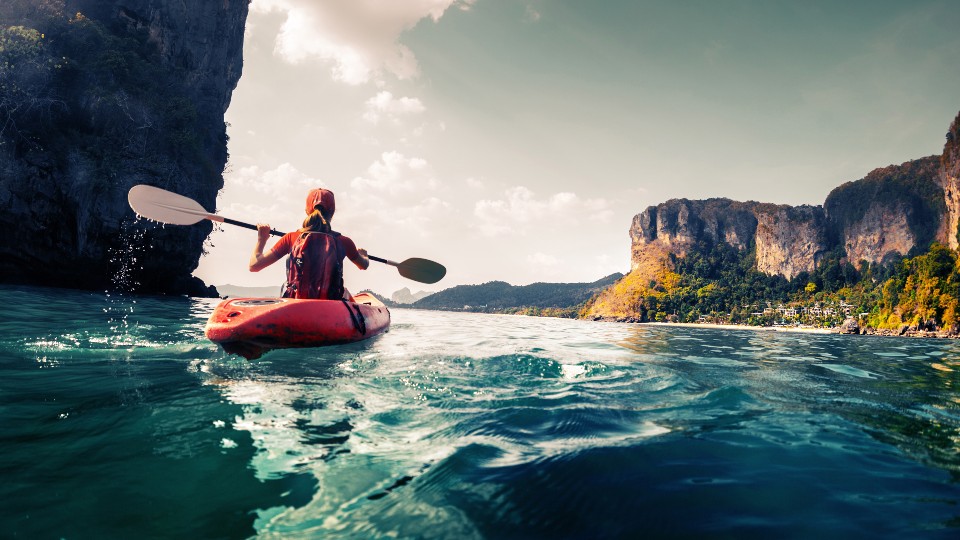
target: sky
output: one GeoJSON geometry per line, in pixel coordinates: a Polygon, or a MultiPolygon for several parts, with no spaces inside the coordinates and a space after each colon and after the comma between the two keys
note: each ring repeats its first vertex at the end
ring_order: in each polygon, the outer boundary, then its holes
{"type": "MultiPolygon", "coordinates": [[[[320,186],[334,191],[338,205],[332,225],[371,254],[396,261],[418,256],[445,264],[449,273],[439,284],[425,285],[402,278],[394,268],[376,263],[363,273],[347,262],[344,281],[351,291],[370,289],[387,296],[406,286],[414,292],[499,280],[518,285],[540,282],[590,282],[630,268],[629,226],[634,215],[669,199],[723,197],[786,204],[821,204],[834,187],[863,177],[872,169],[941,153],[949,125],[960,109],[960,2],[719,0],[681,1],[603,0],[252,0],[245,35],[243,73],[227,113],[230,158],[216,209],[221,215],[289,231],[301,226],[306,191],[320,186]]],[[[255,274],[246,270],[256,233],[227,225],[212,234],[195,275],[212,285],[278,286],[285,280],[282,262],[255,274]]]]}

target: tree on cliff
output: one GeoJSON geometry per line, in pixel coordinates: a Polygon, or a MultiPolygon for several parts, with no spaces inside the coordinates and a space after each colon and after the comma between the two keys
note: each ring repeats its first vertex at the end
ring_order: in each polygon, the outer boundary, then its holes
{"type": "Polygon", "coordinates": [[[36,30],[20,26],[0,29],[0,116],[0,138],[9,130],[19,134],[17,126],[19,120],[24,116],[55,101],[48,96],[49,82],[52,78],[50,74],[49,62],[44,58],[41,42],[43,36],[36,30]]]}
{"type": "Polygon", "coordinates": [[[960,296],[960,268],[957,253],[943,245],[935,242],[927,253],[904,261],[898,266],[896,274],[880,285],[881,295],[869,318],[869,325],[877,328],[896,330],[904,326],[918,328],[928,326],[951,328],[959,322],[960,296]]]}

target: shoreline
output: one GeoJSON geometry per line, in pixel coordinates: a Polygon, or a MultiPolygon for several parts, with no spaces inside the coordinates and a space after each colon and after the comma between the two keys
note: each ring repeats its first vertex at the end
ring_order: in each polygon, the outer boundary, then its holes
{"type": "Polygon", "coordinates": [[[924,330],[912,329],[904,327],[898,331],[887,329],[880,330],[859,328],[854,332],[844,332],[841,326],[827,328],[807,325],[787,326],[761,326],[741,324],[704,323],[684,322],[644,322],[631,318],[598,317],[586,318],[579,318],[561,317],[553,315],[533,315],[522,313],[508,313],[493,311],[479,311],[455,309],[443,309],[419,307],[401,306],[395,308],[416,310],[508,316],[553,318],[608,323],[632,324],[659,327],[692,328],[699,328],[794,333],[828,335],[889,337],[896,337],[929,339],[933,338],[955,340],[960,339],[960,331],[954,328],[950,331],[924,330]]]}
{"type": "Polygon", "coordinates": [[[829,335],[887,337],[895,337],[928,339],[932,338],[953,340],[960,339],[960,335],[953,334],[946,332],[915,330],[909,330],[899,333],[889,330],[873,330],[865,331],[861,330],[855,333],[842,332],[840,327],[830,328],[807,326],[758,326],[735,324],[702,323],[640,322],[635,322],[634,324],[664,327],[705,328],[733,330],[767,331],[829,335]]]}
{"type": "Polygon", "coordinates": [[[643,322],[634,324],[653,326],[666,327],[699,328],[704,328],[734,330],[765,331],[796,333],[823,334],[840,334],[839,327],[835,328],[825,328],[809,326],[759,326],[736,324],[701,323],[643,322]]]}

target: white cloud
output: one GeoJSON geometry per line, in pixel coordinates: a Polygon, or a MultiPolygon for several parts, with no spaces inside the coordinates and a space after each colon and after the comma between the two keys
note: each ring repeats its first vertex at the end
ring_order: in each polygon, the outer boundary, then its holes
{"type": "Polygon", "coordinates": [[[401,79],[413,78],[419,73],[419,67],[412,51],[399,42],[400,36],[423,19],[439,20],[448,8],[454,6],[468,10],[475,0],[353,0],[337,2],[319,2],[315,0],[254,0],[251,6],[252,13],[267,13],[277,11],[287,14],[275,44],[275,53],[286,61],[295,64],[312,60],[333,63],[332,77],[336,80],[353,85],[366,83],[380,73],[387,72],[401,79]]]}
{"type": "Polygon", "coordinates": [[[525,227],[535,223],[542,225],[558,224],[562,227],[570,227],[578,225],[585,219],[589,220],[608,221],[612,214],[611,204],[603,199],[582,199],[574,193],[568,192],[557,193],[545,199],[537,199],[531,190],[523,186],[515,186],[504,191],[505,198],[496,200],[481,200],[476,203],[474,213],[479,220],[479,227],[482,233],[491,237],[519,229],[520,234],[525,234],[525,227]]]}
{"type": "Polygon", "coordinates": [[[537,10],[531,5],[526,5],[526,19],[531,22],[538,22],[541,18],[541,13],[537,10]]]}
{"type": "Polygon", "coordinates": [[[382,117],[387,117],[395,123],[399,123],[399,118],[404,115],[420,114],[426,110],[420,99],[407,97],[395,98],[391,92],[387,91],[381,91],[375,96],[366,101],[366,111],[363,116],[364,119],[377,125],[382,117]]]}
{"type": "Polygon", "coordinates": [[[405,192],[409,193],[418,192],[432,191],[440,184],[433,176],[432,171],[424,159],[414,157],[410,158],[396,151],[390,151],[382,154],[379,160],[370,165],[367,170],[367,175],[354,178],[351,182],[351,186],[355,191],[394,195],[405,192]]]}
{"type": "Polygon", "coordinates": [[[465,180],[466,185],[470,188],[476,190],[481,190],[485,188],[485,184],[482,180],[472,177],[470,177],[465,180]]]}
{"type": "Polygon", "coordinates": [[[408,157],[399,152],[392,151],[381,154],[380,158],[367,168],[366,174],[354,178],[351,182],[348,196],[350,207],[358,209],[356,222],[349,224],[355,229],[365,230],[370,235],[375,235],[386,227],[393,231],[404,231],[422,236],[431,236],[436,229],[431,225],[449,214],[452,206],[441,198],[442,185],[435,177],[432,169],[426,160],[416,157],[408,157]]]}
{"type": "Polygon", "coordinates": [[[271,171],[263,171],[256,165],[240,168],[237,172],[225,175],[225,180],[228,186],[235,186],[253,190],[260,193],[282,196],[296,188],[301,188],[304,194],[310,189],[317,187],[326,187],[325,183],[317,179],[308,176],[297,169],[289,163],[284,163],[271,171]]]}

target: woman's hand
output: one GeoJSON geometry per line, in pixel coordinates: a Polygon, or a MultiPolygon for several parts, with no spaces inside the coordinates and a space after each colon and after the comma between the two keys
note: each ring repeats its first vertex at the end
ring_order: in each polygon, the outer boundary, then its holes
{"type": "Polygon", "coordinates": [[[256,272],[278,260],[280,256],[277,255],[272,251],[265,255],[263,253],[264,248],[270,235],[271,229],[269,224],[265,224],[257,223],[258,240],[256,244],[248,266],[251,272],[256,272]]]}
{"type": "Polygon", "coordinates": [[[257,225],[258,239],[262,246],[269,239],[271,228],[269,224],[258,223],[257,225]]]}

